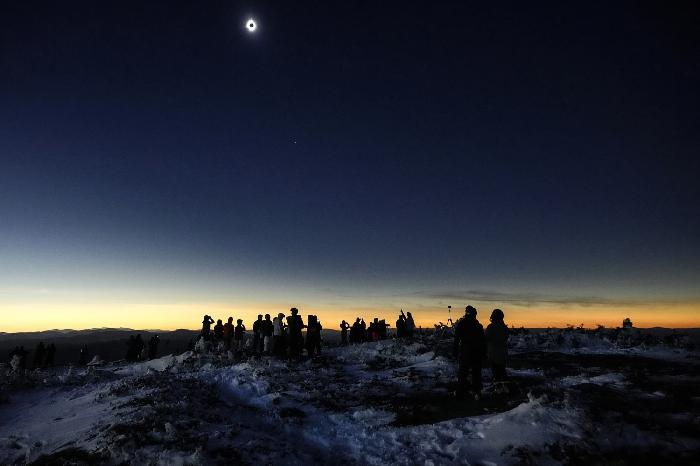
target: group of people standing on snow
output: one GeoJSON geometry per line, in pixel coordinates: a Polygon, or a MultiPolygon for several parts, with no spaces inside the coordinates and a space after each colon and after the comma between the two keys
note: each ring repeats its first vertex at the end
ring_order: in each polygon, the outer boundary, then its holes
{"type": "Polygon", "coordinates": [[[212,329],[211,325],[215,321],[208,315],[204,316],[200,338],[206,342],[221,343],[224,349],[239,355],[246,351],[256,355],[273,355],[280,358],[299,359],[305,349],[308,356],[312,357],[321,353],[321,336],[322,326],[316,315],[308,315],[308,323],[304,324],[297,308],[291,308],[289,317],[280,312],[273,320],[269,314],[259,315],[252,328],[253,336],[251,344],[247,345],[246,329],[242,319],[237,319],[237,324],[233,326],[233,317],[229,317],[225,325],[220,318],[212,329]],[[302,332],[303,328],[307,330],[305,339],[302,332]]]}
{"type": "MultiPolygon", "coordinates": [[[[376,318],[367,326],[363,318],[357,317],[352,326],[344,320],[340,323],[341,335],[341,345],[356,344],[371,341],[377,341],[387,339],[387,329],[390,325],[383,319],[376,318]]],[[[401,309],[401,313],[396,323],[396,338],[412,338],[416,327],[412,316],[410,312],[405,313],[401,309]]]]}
{"type": "Polygon", "coordinates": [[[458,361],[458,380],[457,397],[462,398],[470,393],[478,400],[482,387],[482,362],[486,359],[490,363],[494,381],[503,381],[506,377],[506,368],[508,333],[508,328],[504,322],[504,312],[499,309],[494,309],[490,317],[491,322],[485,330],[477,318],[477,310],[470,305],[465,308],[465,316],[458,321],[454,328],[454,354],[458,361]]]}

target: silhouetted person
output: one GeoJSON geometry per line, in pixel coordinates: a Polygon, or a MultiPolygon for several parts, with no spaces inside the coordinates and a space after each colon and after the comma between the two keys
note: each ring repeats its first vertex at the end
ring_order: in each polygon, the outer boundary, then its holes
{"type": "Polygon", "coordinates": [[[386,323],[385,319],[382,319],[378,321],[377,325],[378,339],[382,340],[386,339],[387,335],[387,328],[391,325],[386,323]]]}
{"type": "Polygon", "coordinates": [[[405,330],[405,334],[407,338],[413,338],[416,326],[413,318],[411,312],[407,312],[406,315],[405,330]]]}
{"type": "Polygon", "coordinates": [[[370,324],[367,330],[368,340],[369,341],[377,341],[379,338],[379,329],[378,318],[374,318],[374,319],[370,324]]]}
{"type": "Polygon", "coordinates": [[[253,325],[253,353],[259,353],[262,342],[262,334],[263,316],[259,314],[257,319],[253,325]]]}
{"type": "Polygon", "coordinates": [[[306,337],[306,347],[308,355],[311,358],[318,354],[320,355],[321,349],[321,331],[322,327],[316,315],[308,315],[308,321],[306,337]]]}
{"type": "Polygon", "coordinates": [[[298,315],[298,308],[291,308],[290,311],[291,315],[287,317],[287,321],[289,340],[289,359],[298,359],[301,355],[303,343],[302,329],[306,327],[300,315],[298,315]]]}
{"type": "Polygon", "coordinates": [[[154,359],[157,357],[158,349],[159,339],[158,335],[154,335],[150,338],[148,346],[148,353],[149,359],[154,359]]]}
{"type": "Polygon", "coordinates": [[[507,351],[508,337],[508,329],[504,321],[504,314],[502,310],[498,309],[494,309],[490,318],[491,323],[487,327],[485,331],[485,336],[487,347],[487,356],[492,369],[493,378],[497,381],[505,380],[506,376],[507,351]]]}
{"type": "Polygon", "coordinates": [[[350,343],[355,344],[360,343],[361,339],[360,335],[362,331],[360,323],[360,318],[358,317],[352,325],[350,331],[350,343]]]}
{"type": "Polygon", "coordinates": [[[202,322],[202,328],[201,335],[205,340],[209,340],[211,335],[211,326],[214,322],[214,321],[209,315],[205,315],[202,322]]]}
{"type": "Polygon", "coordinates": [[[243,319],[237,319],[237,324],[234,329],[234,347],[237,352],[243,351],[244,347],[245,335],[246,329],[243,323],[243,319]]]}
{"type": "Polygon", "coordinates": [[[465,316],[458,321],[455,327],[454,348],[454,352],[457,357],[459,362],[458,375],[458,382],[457,397],[464,397],[468,391],[472,391],[477,399],[482,388],[481,377],[482,360],[485,352],[485,341],[483,328],[476,318],[477,312],[475,308],[471,306],[467,306],[465,310],[465,316]],[[471,372],[471,384],[468,376],[471,372]]]}
{"type": "Polygon", "coordinates": [[[136,359],[138,360],[142,360],[144,356],[143,351],[144,353],[145,344],[140,334],[137,334],[135,341],[136,359]]]}
{"type": "Polygon", "coordinates": [[[231,343],[234,336],[234,331],[233,318],[229,316],[227,322],[223,327],[223,339],[227,350],[231,350],[231,343]]]}
{"type": "Polygon", "coordinates": [[[351,326],[344,320],[343,319],[340,325],[341,333],[341,345],[346,346],[348,343],[348,330],[351,326]]]}
{"type": "Polygon", "coordinates": [[[221,319],[218,319],[216,324],[214,327],[214,337],[217,342],[219,342],[223,340],[223,331],[224,327],[221,319]]]}
{"type": "Polygon", "coordinates": [[[52,344],[49,344],[46,350],[45,366],[48,367],[53,367],[55,359],[56,347],[54,343],[50,343],[52,344]]]}
{"type": "Polygon", "coordinates": [[[263,320],[262,327],[263,353],[269,355],[271,351],[274,328],[271,318],[270,314],[265,314],[265,319],[263,320]]]}
{"type": "Polygon", "coordinates": [[[284,321],[285,317],[283,313],[279,313],[277,317],[273,321],[273,351],[275,355],[279,358],[284,358],[287,347],[286,342],[286,334],[284,321]]]}
{"type": "Polygon", "coordinates": [[[360,339],[359,342],[364,342],[368,340],[367,335],[367,326],[363,318],[362,318],[360,322],[360,331],[359,335],[360,339]]]}
{"type": "Polygon", "coordinates": [[[35,349],[34,354],[33,366],[35,369],[44,366],[44,360],[46,351],[44,343],[40,342],[35,349]]]}
{"type": "Polygon", "coordinates": [[[402,310],[401,311],[401,315],[400,313],[399,317],[396,322],[396,337],[399,338],[403,338],[405,335],[405,330],[406,322],[405,317],[402,310]]]}
{"type": "Polygon", "coordinates": [[[87,348],[88,347],[82,347],[80,350],[79,359],[78,364],[81,366],[86,366],[89,361],[89,352],[87,348]]]}

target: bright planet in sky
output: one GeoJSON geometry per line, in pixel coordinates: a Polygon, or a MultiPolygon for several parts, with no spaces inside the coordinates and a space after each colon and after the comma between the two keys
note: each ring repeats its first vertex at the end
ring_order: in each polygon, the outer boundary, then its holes
{"type": "Polygon", "coordinates": [[[257,29],[257,25],[255,21],[251,18],[246,21],[246,29],[250,32],[252,33],[253,32],[257,29]]]}

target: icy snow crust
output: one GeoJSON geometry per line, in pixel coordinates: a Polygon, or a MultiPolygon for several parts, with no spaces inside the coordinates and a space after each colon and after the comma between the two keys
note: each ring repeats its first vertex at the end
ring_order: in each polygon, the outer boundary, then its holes
{"type": "MultiPolygon", "coordinates": [[[[559,352],[528,352],[522,347],[512,360],[511,383],[491,385],[487,368],[484,372],[486,387],[483,400],[456,402],[451,395],[456,370],[448,352],[449,342],[423,335],[412,343],[386,341],[326,350],[321,358],[295,363],[260,357],[236,362],[229,354],[187,353],[135,364],[102,363],[84,368],[33,372],[24,388],[12,390],[8,401],[0,406],[0,464],[72,461],[76,464],[227,464],[231,463],[284,464],[565,464],[623,448],[651,449],[674,456],[681,463],[698,457],[698,393],[684,412],[667,412],[669,426],[686,425],[665,435],[632,420],[612,425],[603,419],[613,407],[598,410],[601,397],[639,398],[663,404],[671,395],[657,386],[633,385],[623,361],[638,360],[624,354],[620,360],[601,359],[599,346],[581,361],[559,352]]],[[[686,384],[697,387],[697,377],[692,375],[698,361],[691,354],[686,384]]],[[[664,388],[663,370],[655,372],[664,388]]],[[[654,353],[658,360],[665,353],[654,353]]]]}

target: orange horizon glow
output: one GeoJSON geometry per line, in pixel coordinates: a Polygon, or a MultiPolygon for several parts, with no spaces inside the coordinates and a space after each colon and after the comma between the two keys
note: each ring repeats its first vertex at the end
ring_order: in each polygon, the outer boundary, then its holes
{"type": "MultiPolygon", "coordinates": [[[[27,332],[58,329],[70,329],[79,330],[101,328],[112,328],[151,329],[168,331],[178,329],[198,329],[203,315],[208,313],[215,319],[242,318],[248,328],[258,315],[269,313],[274,317],[279,311],[289,316],[289,307],[298,307],[304,319],[310,314],[318,315],[325,329],[337,329],[342,319],[351,323],[357,317],[363,317],[367,323],[375,317],[386,320],[393,328],[399,313],[399,308],[380,306],[315,306],[310,304],[250,303],[235,305],[224,303],[71,303],[0,303],[1,332],[27,332]]],[[[690,302],[624,305],[577,305],[541,304],[525,305],[521,304],[501,305],[491,302],[483,303],[471,302],[479,310],[478,318],[484,324],[488,323],[491,310],[497,307],[505,312],[508,326],[535,328],[578,326],[582,324],[587,328],[594,328],[599,325],[612,328],[621,326],[623,318],[630,317],[636,328],[666,327],[671,328],[700,328],[700,302],[690,302]]],[[[402,309],[411,312],[418,326],[429,329],[439,322],[447,323],[448,315],[446,306],[420,304],[406,305],[402,309]]],[[[462,316],[463,311],[453,309],[451,318],[455,321],[462,316]]]]}

